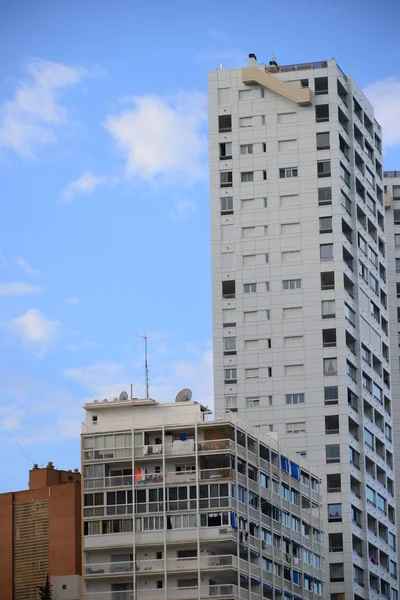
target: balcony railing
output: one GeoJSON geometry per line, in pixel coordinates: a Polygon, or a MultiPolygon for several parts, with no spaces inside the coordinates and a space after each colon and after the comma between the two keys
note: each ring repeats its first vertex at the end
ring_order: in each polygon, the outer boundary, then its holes
{"type": "Polygon", "coordinates": [[[167,589],[151,588],[138,588],[136,592],[130,591],[87,592],[85,592],[85,598],[96,600],[137,600],[144,596],[149,600],[164,600],[165,597],[172,600],[187,600],[196,599],[200,596],[202,598],[218,597],[227,598],[240,598],[242,600],[259,600],[260,595],[232,584],[205,585],[201,585],[200,589],[196,586],[184,588],[172,587],[167,587],[167,589]]]}

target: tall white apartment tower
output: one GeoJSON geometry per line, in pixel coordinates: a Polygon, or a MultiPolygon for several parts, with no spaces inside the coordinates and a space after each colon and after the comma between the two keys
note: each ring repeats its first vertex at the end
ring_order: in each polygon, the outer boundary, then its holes
{"type": "Polygon", "coordinates": [[[327,527],[325,565],[325,597],[330,600],[398,599],[390,369],[384,219],[384,201],[380,125],[375,121],[372,107],[353,79],[345,75],[334,60],[298,65],[259,64],[252,54],[249,67],[217,70],[209,74],[209,120],[213,293],[214,372],[216,410],[235,410],[250,423],[278,433],[281,440],[320,468],[324,474],[323,489],[327,506],[327,527]]]}
{"type": "MultiPolygon", "coordinates": [[[[388,277],[388,281],[390,336],[390,351],[392,370],[392,386],[394,391],[393,398],[393,436],[395,440],[396,492],[396,497],[400,498],[400,491],[399,487],[400,479],[399,469],[400,465],[400,445],[396,440],[400,441],[400,406],[399,402],[400,386],[400,170],[398,171],[388,171],[384,173],[385,209],[386,216],[385,225],[386,229],[388,277]]],[[[397,543],[399,549],[399,511],[397,517],[397,524],[398,530],[397,543]]]]}

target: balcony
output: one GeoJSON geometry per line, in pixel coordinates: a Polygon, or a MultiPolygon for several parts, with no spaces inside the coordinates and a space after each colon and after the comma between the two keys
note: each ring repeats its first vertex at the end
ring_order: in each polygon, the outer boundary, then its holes
{"type": "MultiPolygon", "coordinates": [[[[243,588],[238,588],[237,585],[229,584],[209,585],[201,585],[200,590],[198,586],[185,588],[180,588],[167,586],[167,589],[151,588],[142,588],[138,587],[136,595],[133,591],[124,591],[113,592],[109,591],[103,592],[85,592],[85,598],[96,600],[137,600],[145,595],[148,600],[164,600],[165,598],[173,600],[180,600],[216,597],[227,598],[240,598],[240,600],[259,600],[260,595],[243,588]]],[[[315,596],[305,596],[310,598],[315,596]]]]}

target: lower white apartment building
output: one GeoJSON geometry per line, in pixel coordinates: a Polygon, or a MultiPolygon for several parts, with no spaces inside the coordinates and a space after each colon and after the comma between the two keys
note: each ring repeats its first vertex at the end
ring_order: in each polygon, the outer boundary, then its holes
{"type": "MultiPolygon", "coordinates": [[[[320,517],[321,509],[320,480],[317,472],[306,460],[280,446],[276,438],[248,425],[232,413],[213,414],[196,402],[159,403],[151,399],[126,399],[85,404],[86,421],[83,425],[82,451],[84,543],[84,597],[88,600],[161,600],[176,599],[185,600],[213,598],[255,600],[260,598],[286,600],[310,600],[322,597],[322,561],[323,543],[320,517]]],[[[334,506],[330,512],[335,519],[334,506]]],[[[341,516],[339,506],[336,518],[341,516]]]]}

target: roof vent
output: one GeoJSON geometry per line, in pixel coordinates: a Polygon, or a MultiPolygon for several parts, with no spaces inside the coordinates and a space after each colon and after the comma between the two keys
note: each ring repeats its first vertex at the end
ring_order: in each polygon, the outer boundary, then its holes
{"type": "Polygon", "coordinates": [[[255,54],[254,53],[250,53],[249,56],[249,65],[252,66],[256,66],[257,60],[257,58],[255,54]]]}

